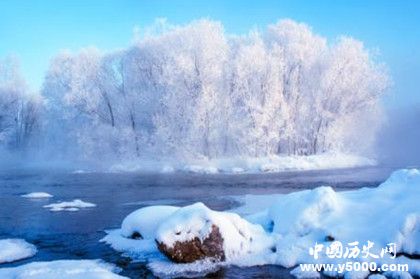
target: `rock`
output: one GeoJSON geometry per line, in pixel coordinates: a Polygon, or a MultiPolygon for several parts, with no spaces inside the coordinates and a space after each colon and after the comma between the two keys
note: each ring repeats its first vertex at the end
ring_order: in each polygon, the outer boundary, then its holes
{"type": "Polygon", "coordinates": [[[207,259],[211,259],[217,261],[225,261],[225,254],[223,248],[223,239],[219,229],[216,225],[212,225],[212,229],[208,236],[204,239],[202,241],[197,237],[191,240],[182,242],[178,241],[174,243],[172,247],[169,247],[164,243],[157,241],[158,249],[164,254],[171,260],[177,263],[190,263],[198,260],[207,259]]]}
{"type": "Polygon", "coordinates": [[[142,234],[136,231],[135,231],[131,234],[130,238],[133,239],[143,239],[143,236],[141,235],[142,234]]]}

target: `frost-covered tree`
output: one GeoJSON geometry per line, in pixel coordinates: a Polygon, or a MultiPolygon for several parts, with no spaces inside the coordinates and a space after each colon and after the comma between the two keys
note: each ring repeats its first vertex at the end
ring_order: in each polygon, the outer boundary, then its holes
{"type": "Polygon", "coordinates": [[[277,153],[281,137],[285,134],[285,128],[287,117],[287,112],[288,106],[285,97],[282,93],[283,89],[283,83],[284,59],[282,49],[276,46],[268,48],[258,33],[252,33],[249,38],[242,39],[233,52],[230,72],[229,93],[233,113],[228,121],[232,121],[233,128],[231,137],[239,154],[248,154],[254,156],[259,156],[273,154],[277,153]]]}
{"type": "Polygon", "coordinates": [[[0,147],[17,151],[25,149],[30,142],[39,127],[39,117],[41,105],[41,100],[40,96],[30,94],[26,85],[20,73],[18,62],[15,58],[10,57],[0,61],[0,147]]]}
{"type": "Polygon", "coordinates": [[[182,156],[187,155],[213,157],[222,155],[222,148],[221,144],[223,124],[227,120],[224,114],[224,73],[228,47],[221,24],[205,21],[199,21],[183,28],[177,28],[155,39],[157,44],[162,46],[160,55],[165,57],[162,76],[164,87],[164,92],[159,110],[154,119],[157,131],[157,137],[162,145],[167,147],[169,152],[174,152],[182,156]]]}
{"type": "Polygon", "coordinates": [[[367,150],[373,139],[380,109],[380,98],[388,84],[386,72],[380,64],[376,63],[360,41],[349,38],[341,38],[332,45],[306,25],[289,20],[282,20],[261,31],[254,31],[242,36],[225,35],[222,24],[207,20],[198,20],[184,26],[168,26],[137,40],[130,48],[108,53],[101,53],[95,49],[85,49],[76,54],[62,53],[53,60],[45,81],[43,92],[48,100],[48,119],[53,131],[62,131],[53,136],[63,134],[67,146],[73,146],[85,156],[117,158],[121,159],[142,157],[153,158],[171,157],[187,159],[194,158],[214,158],[228,156],[266,156],[275,154],[306,155],[332,151],[361,152],[367,150]],[[369,120],[371,128],[364,138],[357,136],[365,127],[356,120],[361,116],[369,120]]]}
{"type": "Polygon", "coordinates": [[[375,119],[378,115],[380,108],[380,104],[379,100],[388,83],[388,79],[382,65],[374,64],[370,59],[369,54],[361,42],[348,38],[344,37],[339,40],[337,44],[331,47],[327,57],[323,60],[323,70],[317,83],[319,85],[316,95],[313,97],[316,110],[314,114],[316,115],[315,127],[313,137],[313,153],[317,153],[334,149],[344,149],[347,147],[354,150],[366,145],[367,139],[372,138],[372,132],[375,132],[375,125],[379,124],[375,119]],[[371,128],[362,129],[365,141],[354,141],[358,146],[351,146],[351,143],[345,140],[360,132],[354,130],[358,125],[359,120],[363,118],[365,123],[368,122],[371,128]]]}

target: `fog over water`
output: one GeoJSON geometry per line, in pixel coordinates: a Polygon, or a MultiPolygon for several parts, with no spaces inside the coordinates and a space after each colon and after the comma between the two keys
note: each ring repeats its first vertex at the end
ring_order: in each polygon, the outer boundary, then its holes
{"type": "Polygon", "coordinates": [[[380,163],[395,167],[420,167],[420,104],[414,104],[408,107],[388,110],[386,115],[386,119],[377,136],[377,140],[375,144],[376,148],[376,153],[380,163]]]}

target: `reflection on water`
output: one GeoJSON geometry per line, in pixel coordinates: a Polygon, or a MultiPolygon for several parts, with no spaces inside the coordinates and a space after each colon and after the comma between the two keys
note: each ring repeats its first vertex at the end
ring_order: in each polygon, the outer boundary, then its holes
{"type": "MultiPolygon", "coordinates": [[[[159,204],[184,205],[197,201],[202,201],[212,209],[223,210],[237,206],[236,202],[226,197],[231,195],[285,193],[325,185],[331,185],[339,191],[365,187],[375,187],[389,176],[391,170],[386,168],[360,168],[343,170],[323,171],[288,172],[276,174],[210,175],[196,174],[144,174],[122,173],[74,173],[59,171],[26,170],[22,171],[16,170],[0,171],[0,238],[14,237],[23,238],[37,246],[38,252],[35,257],[17,262],[1,265],[0,267],[10,267],[33,261],[64,259],[100,259],[117,264],[124,270],[122,274],[134,278],[154,278],[143,263],[134,263],[98,241],[105,235],[103,230],[119,227],[123,218],[132,211],[143,206],[159,204]],[[98,207],[83,209],[77,212],[51,212],[41,206],[52,202],[72,200],[76,198],[95,203],[98,207]],[[23,198],[19,195],[37,191],[47,192],[55,196],[53,198],[36,200],[23,198]]],[[[276,266],[262,266],[264,267],[241,268],[235,267],[225,268],[207,276],[209,278],[289,278],[289,270],[276,266]]]]}

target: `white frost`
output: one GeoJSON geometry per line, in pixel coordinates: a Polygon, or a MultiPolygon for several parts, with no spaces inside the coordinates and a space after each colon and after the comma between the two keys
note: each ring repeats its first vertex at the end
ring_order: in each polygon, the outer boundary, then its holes
{"type": "Polygon", "coordinates": [[[75,199],[72,201],[55,203],[49,204],[42,207],[47,208],[51,211],[77,211],[82,208],[85,208],[96,207],[96,204],[83,201],[79,199],[75,199]]]}
{"type": "Polygon", "coordinates": [[[50,194],[45,192],[31,192],[33,193],[29,193],[27,194],[21,195],[21,197],[34,199],[41,198],[50,198],[54,196],[50,194]]]}
{"type": "Polygon", "coordinates": [[[0,269],[0,278],[5,279],[12,279],[16,278],[23,279],[54,279],[58,278],[63,279],[117,279],[128,278],[119,275],[113,272],[119,272],[120,270],[113,265],[104,262],[100,260],[57,260],[59,261],[43,262],[34,262],[16,267],[0,269]]]}
{"type": "MultiPolygon", "coordinates": [[[[31,257],[35,255],[37,251],[36,247],[22,239],[0,239],[0,264],[2,263],[11,262],[31,257]]],[[[0,278],[4,278],[1,275],[0,278]]]]}

